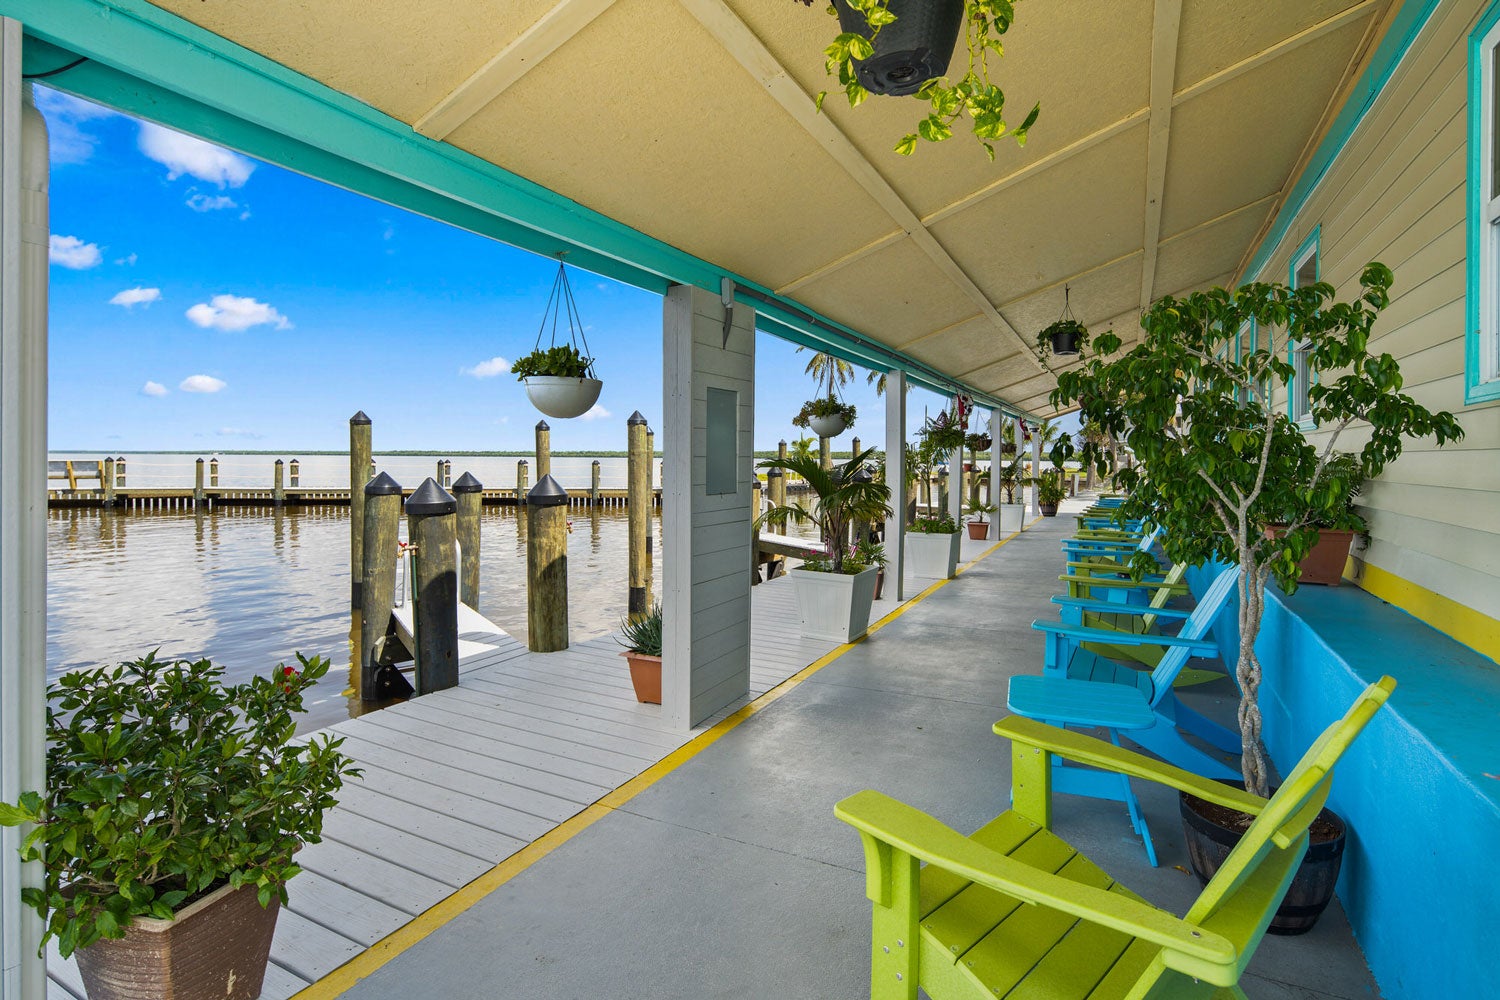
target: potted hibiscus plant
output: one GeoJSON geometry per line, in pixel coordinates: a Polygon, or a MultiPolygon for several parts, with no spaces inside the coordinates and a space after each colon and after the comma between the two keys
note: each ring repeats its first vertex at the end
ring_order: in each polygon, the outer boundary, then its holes
{"type": "Polygon", "coordinates": [[[89,996],[176,996],[255,1000],[261,989],[279,905],[287,899],[286,883],[300,871],[294,858],[301,845],[320,841],[323,819],[344,779],[359,774],[331,736],[292,744],[305,690],[328,672],[329,660],[317,656],[235,685],[222,683],[223,669],[207,660],[159,660],[152,653],[130,663],[67,672],[48,686],[47,787],[0,806],[0,824],[32,824],[22,844],[23,859],[43,862],[43,884],[22,889],[22,899],[46,920],[43,943],[55,939],[63,957],[75,954],[89,996]]]}

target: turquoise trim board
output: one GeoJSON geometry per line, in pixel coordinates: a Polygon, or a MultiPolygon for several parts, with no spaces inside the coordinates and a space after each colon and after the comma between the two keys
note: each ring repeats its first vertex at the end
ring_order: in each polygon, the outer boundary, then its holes
{"type": "Polygon", "coordinates": [[[1419,35],[1443,0],[1400,0],[1400,8],[1354,88],[1277,213],[1267,234],[1241,276],[1241,281],[1259,275],[1319,184],[1361,123],[1419,35]]]}
{"type": "MultiPolygon", "coordinates": [[[[1467,251],[1466,270],[1465,403],[1472,404],[1500,398],[1500,378],[1485,379],[1481,347],[1480,286],[1481,243],[1486,229],[1485,195],[1482,189],[1483,159],[1486,145],[1483,116],[1484,38],[1500,20],[1500,1],[1487,7],[1468,37],[1468,152],[1466,206],[1467,251]]],[[[1498,137],[1491,137],[1491,141],[1500,141],[1498,137]]]]}
{"type": "MultiPolygon", "coordinates": [[[[1350,826],[1337,894],[1383,996],[1423,1000],[1494,995],[1492,930],[1500,919],[1500,896],[1493,889],[1500,877],[1500,780],[1496,780],[1495,743],[1490,721],[1500,714],[1500,672],[1495,662],[1358,588],[1307,585],[1289,597],[1271,585],[1256,649],[1264,671],[1259,700],[1264,719],[1263,735],[1274,762],[1288,767],[1369,681],[1390,673],[1399,683],[1386,712],[1374,721],[1342,762],[1328,803],[1350,826]]],[[[1226,663],[1234,664],[1238,646],[1238,602],[1233,597],[1212,628],[1226,663]]],[[[1187,572],[1194,593],[1204,593],[1218,567],[1206,566],[1187,572]]]]}
{"type": "Polygon", "coordinates": [[[84,55],[91,61],[48,80],[49,85],[144,118],[187,131],[317,178],[544,255],[566,250],[578,266],[660,294],[673,283],[691,284],[717,293],[723,276],[772,300],[744,304],[757,310],[760,330],[876,368],[901,368],[914,383],[944,394],[961,389],[981,404],[1015,414],[1015,407],[866,337],[758,284],[639,232],[458,149],[420,136],[402,122],[141,0],[0,0],[0,13],[25,25],[27,72],[45,71],[84,55]]]}

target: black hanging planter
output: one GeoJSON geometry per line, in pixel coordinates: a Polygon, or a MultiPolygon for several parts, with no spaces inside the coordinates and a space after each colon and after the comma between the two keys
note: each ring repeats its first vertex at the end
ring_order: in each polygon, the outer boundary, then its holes
{"type": "MultiPolygon", "coordinates": [[[[855,61],[859,83],[873,94],[896,96],[914,94],[926,81],[945,75],[963,24],[965,0],[890,0],[888,10],[896,19],[882,28],[874,42],[875,54],[868,59],[855,61]]],[[[843,0],[833,0],[842,31],[870,38],[871,31],[863,13],[852,8],[843,0]]]]}
{"type": "MultiPolygon", "coordinates": [[[[1346,841],[1347,826],[1332,810],[1325,808],[1314,821],[1314,829],[1325,822],[1337,832],[1332,838],[1312,841],[1281,904],[1267,927],[1270,933],[1287,936],[1300,935],[1310,930],[1333,897],[1346,841]]],[[[1207,884],[1242,837],[1242,832],[1218,821],[1215,814],[1230,812],[1185,793],[1179,793],[1180,811],[1191,867],[1201,883],[1207,884]]],[[[1243,789],[1243,782],[1224,782],[1243,789]]]]}
{"type": "Polygon", "coordinates": [[[1080,353],[1081,338],[1086,335],[1086,329],[1075,320],[1063,320],[1046,327],[1044,334],[1050,342],[1052,355],[1070,356],[1080,353]]]}

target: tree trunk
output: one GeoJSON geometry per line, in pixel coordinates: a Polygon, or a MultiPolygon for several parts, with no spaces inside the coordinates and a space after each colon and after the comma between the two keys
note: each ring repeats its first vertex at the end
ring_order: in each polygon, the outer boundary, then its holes
{"type": "Polygon", "coordinates": [[[1236,673],[1241,694],[1238,710],[1238,719],[1242,741],[1242,773],[1248,792],[1263,797],[1269,797],[1269,781],[1267,759],[1262,737],[1262,717],[1258,704],[1258,692],[1262,678],[1262,669],[1254,648],[1260,630],[1264,603],[1264,574],[1248,557],[1249,553],[1242,550],[1239,577],[1239,620],[1240,644],[1236,673]]]}

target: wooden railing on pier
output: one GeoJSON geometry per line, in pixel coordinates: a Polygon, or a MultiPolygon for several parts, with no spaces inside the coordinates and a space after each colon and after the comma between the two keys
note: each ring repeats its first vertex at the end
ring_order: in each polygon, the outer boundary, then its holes
{"type": "MultiPolygon", "coordinates": [[[[193,510],[196,502],[194,488],[117,488],[107,492],[102,489],[74,490],[61,489],[48,491],[48,508],[112,508],[140,511],[163,510],[193,510]]],[[[205,508],[211,510],[222,507],[315,506],[348,506],[350,501],[349,489],[311,488],[287,488],[279,492],[271,488],[220,487],[202,490],[205,508]]],[[[582,489],[570,493],[569,507],[626,508],[628,491],[624,489],[582,489]]],[[[517,506],[517,489],[486,489],[481,494],[484,505],[517,506]]],[[[661,506],[660,488],[653,490],[653,505],[661,506]]],[[[405,489],[404,494],[409,497],[414,490],[405,489]]]]}

